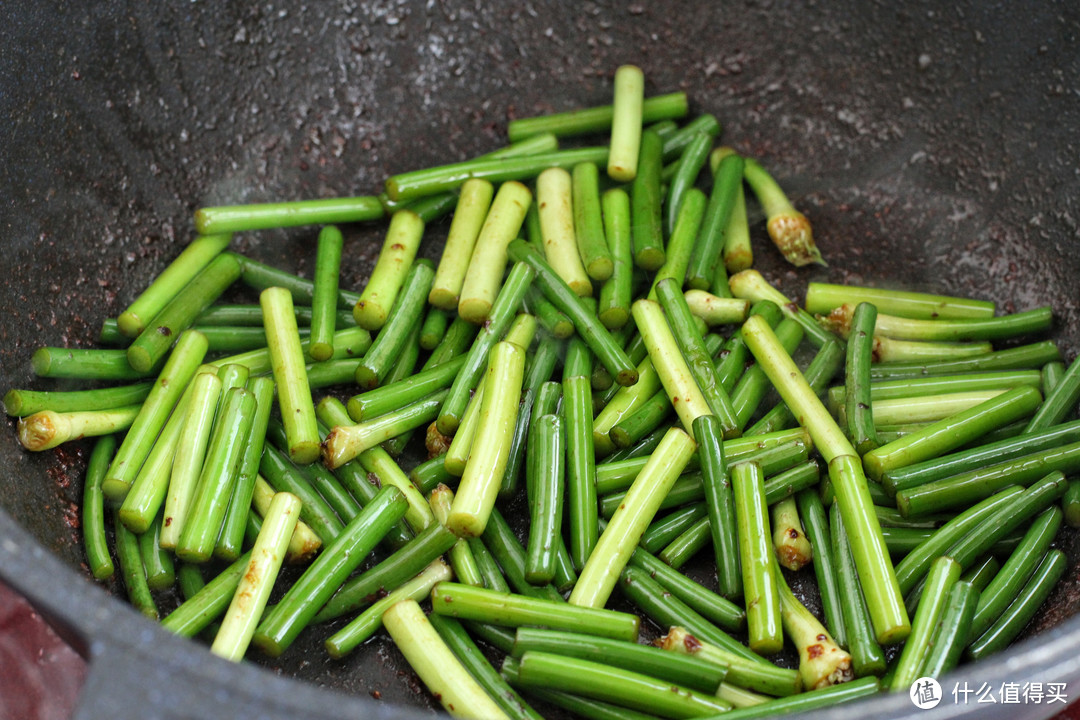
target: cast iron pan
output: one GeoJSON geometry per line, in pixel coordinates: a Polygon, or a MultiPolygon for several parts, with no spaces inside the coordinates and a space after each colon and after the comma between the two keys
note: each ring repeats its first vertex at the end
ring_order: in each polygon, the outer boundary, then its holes
{"type": "MultiPolygon", "coordinates": [[[[461,159],[501,146],[508,118],[608,102],[613,68],[630,61],[645,69],[649,94],[685,88],[696,112],[713,112],[724,124],[723,141],[768,163],[814,223],[819,244],[833,267],[793,271],[762,243],[757,246],[758,267],[787,293],[800,298],[808,280],[876,284],[995,299],[1004,313],[1052,303],[1059,319],[1054,335],[1070,360],[1080,348],[1076,277],[1080,277],[1075,129],[1080,121],[1080,67],[1076,3],[1025,4],[848,2],[630,3],[298,2],[222,3],[8,2],[0,4],[0,222],[4,242],[0,268],[0,387],[56,387],[31,376],[28,357],[40,344],[89,346],[104,317],[117,315],[192,236],[191,213],[197,206],[372,193],[389,173],[461,159]]],[[[429,714],[433,704],[387,640],[377,638],[343,663],[328,660],[316,632],[280,660],[231,665],[159,630],[88,579],[78,540],[77,507],[88,443],[35,455],[20,450],[11,428],[0,436],[0,575],[34,601],[91,661],[78,717],[410,717],[429,714]]],[[[1080,679],[1077,579],[1074,568],[1029,631],[1038,637],[955,677],[973,683],[1080,679]]],[[[234,248],[310,274],[316,231],[299,229],[236,237],[234,248]]],[[[380,229],[348,226],[343,286],[362,287],[377,251],[380,229]]],[[[913,709],[905,696],[829,712],[829,717],[899,716],[913,709]]],[[[1051,705],[998,706],[1012,715],[1050,715],[1051,705]]],[[[433,226],[422,254],[436,258],[446,226],[433,226]]],[[[955,715],[986,707],[944,703],[927,716],[955,715]]],[[[1075,565],[1075,540],[1063,541],[1075,565]]]]}

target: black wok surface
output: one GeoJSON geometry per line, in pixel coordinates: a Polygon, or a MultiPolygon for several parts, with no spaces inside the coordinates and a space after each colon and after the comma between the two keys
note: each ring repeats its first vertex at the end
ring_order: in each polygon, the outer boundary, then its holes
{"type": "MultiPolygon", "coordinates": [[[[1055,337],[1070,360],[1080,348],[1077,132],[1080,110],[1080,13],[1074,3],[817,2],[657,3],[282,2],[230,3],[194,2],[0,3],[0,306],[0,387],[58,387],[32,377],[28,358],[38,345],[90,346],[104,317],[116,316],[193,236],[191,213],[198,206],[374,193],[389,173],[465,158],[502,146],[509,118],[609,102],[612,71],[624,62],[645,70],[647,94],[686,89],[694,112],[712,112],[724,125],[723,142],[766,162],[810,219],[829,267],[795,270],[782,264],[755,223],[757,266],[789,295],[800,298],[808,280],[884,285],[995,299],[1003,313],[1052,303],[1058,316],[1055,337]]],[[[434,706],[387,640],[376,639],[344,663],[329,661],[315,632],[265,672],[216,661],[193,644],[168,638],[89,582],[79,547],[77,509],[88,443],[30,456],[18,447],[11,424],[0,444],[0,574],[38,603],[92,660],[82,717],[113,717],[284,716],[302,706],[305,717],[399,715],[398,705],[434,706]],[[276,674],[300,676],[305,686],[278,680],[276,674]],[[333,688],[360,698],[347,700],[318,688],[333,688]]],[[[1034,628],[1047,633],[1010,663],[986,664],[978,677],[1080,677],[1064,660],[1080,640],[1080,624],[1066,621],[1077,609],[1077,573],[1072,569],[1034,628]]],[[[233,248],[311,275],[316,231],[303,228],[237,236],[233,248]]],[[[381,242],[380,227],[348,226],[343,287],[362,288],[381,242]]],[[[437,258],[447,226],[430,227],[422,254],[437,258]]],[[[892,698],[875,712],[907,712],[907,698],[892,698]]]]}

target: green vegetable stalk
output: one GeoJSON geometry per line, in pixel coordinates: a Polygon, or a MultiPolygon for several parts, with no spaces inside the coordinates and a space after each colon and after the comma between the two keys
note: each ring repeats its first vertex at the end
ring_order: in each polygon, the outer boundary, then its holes
{"type": "Polygon", "coordinates": [[[456,717],[495,720],[509,720],[509,718],[460,663],[436,632],[415,600],[403,600],[390,608],[383,614],[383,622],[394,642],[427,687],[449,713],[456,717]]]}
{"type": "Polygon", "coordinates": [[[476,537],[482,534],[495,501],[507,461],[518,409],[524,366],[524,352],[514,343],[502,342],[493,347],[485,384],[484,400],[473,446],[447,522],[447,527],[460,537],[476,537]]]}
{"type": "Polygon", "coordinates": [[[694,440],[682,430],[673,428],[667,434],[628,492],[626,498],[612,517],[585,564],[569,599],[570,604],[588,607],[604,607],[623,568],[628,561],[645,529],[652,520],[662,500],[684,468],[695,448],[694,440]]]}
{"type": "Polygon", "coordinates": [[[386,321],[387,317],[414,259],[423,235],[425,224],[416,214],[408,210],[399,210],[393,214],[378,259],[365,287],[353,309],[355,320],[360,327],[372,331],[380,329],[386,321]]]}
{"type": "Polygon", "coordinates": [[[755,194],[767,217],[767,228],[769,236],[787,261],[798,267],[814,263],[826,265],[814,241],[810,224],[804,215],[795,209],[780,186],[764,168],[753,158],[745,158],[744,178],[755,194]]]}

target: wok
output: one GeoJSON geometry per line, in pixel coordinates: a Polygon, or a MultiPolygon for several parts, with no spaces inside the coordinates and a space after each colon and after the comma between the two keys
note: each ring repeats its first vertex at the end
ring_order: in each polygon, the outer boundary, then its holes
{"type": "MultiPolygon", "coordinates": [[[[117,315],[193,235],[191,214],[196,206],[372,193],[389,173],[461,159],[501,146],[508,118],[607,102],[614,67],[630,61],[644,68],[648,94],[686,89],[695,112],[713,112],[724,125],[723,141],[771,166],[812,222],[830,267],[795,270],[781,264],[756,223],[758,267],[788,294],[800,298],[807,280],[867,283],[995,299],[1003,312],[1052,303],[1058,316],[1055,337],[1069,359],[1080,349],[1077,143],[1080,120],[1080,13],[1075,3],[802,2],[558,3],[372,2],[58,2],[0,2],[0,226],[4,234],[0,290],[0,387],[56,387],[32,377],[28,360],[37,345],[90,345],[104,317],[117,315]]],[[[190,642],[170,637],[87,578],[78,541],[77,507],[88,443],[30,456],[8,431],[0,439],[0,575],[30,598],[91,662],[77,717],[417,717],[434,706],[386,639],[377,638],[344,662],[327,660],[316,632],[280,660],[230,665],[190,642]]],[[[1076,569],[1071,570],[1033,626],[1034,638],[945,682],[1066,682],[1080,678],[1076,569]]],[[[315,232],[304,228],[238,236],[235,249],[310,274],[315,232]]],[[[380,228],[348,226],[343,286],[361,288],[378,250],[380,228]]],[[[902,716],[914,708],[902,694],[829,712],[828,717],[902,716]]],[[[948,699],[926,717],[998,710],[1017,716],[1049,715],[1061,705],[955,706],[948,699]]],[[[431,227],[422,253],[436,258],[446,226],[431,227]]],[[[1078,559],[1075,535],[1064,540],[1072,565],[1078,559]]]]}

